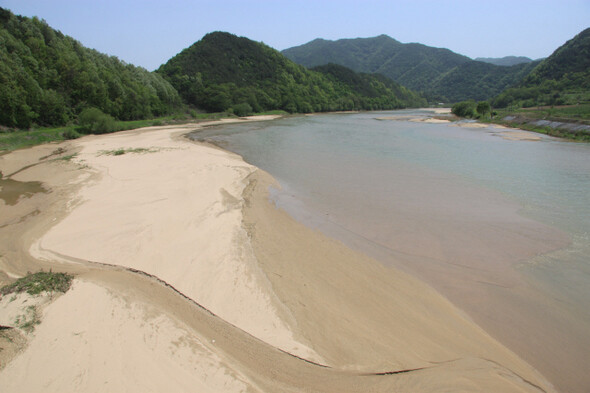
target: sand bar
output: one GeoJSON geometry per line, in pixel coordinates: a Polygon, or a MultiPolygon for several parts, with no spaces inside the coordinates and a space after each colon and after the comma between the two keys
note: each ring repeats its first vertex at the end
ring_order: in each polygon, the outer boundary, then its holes
{"type": "Polygon", "coordinates": [[[488,391],[521,392],[554,391],[551,385],[536,371],[468,319],[464,314],[431,288],[408,275],[382,265],[298,223],[268,202],[269,176],[230,153],[188,141],[180,136],[191,127],[159,127],[84,138],[60,146],[78,154],[69,161],[38,160],[56,149],[56,145],[33,148],[1,156],[0,169],[24,167],[27,162],[38,163],[12,177],[18,181],[41,181],[51,191],[23,197],[13,207],[2,203],[0,233],[2,282],[40,267],[73,272],[78,276],[71,291],[43,307],[43,317],[27,348],[0,371],[1,391],[127,391],[200,391],[351,391],[488,391]]]}

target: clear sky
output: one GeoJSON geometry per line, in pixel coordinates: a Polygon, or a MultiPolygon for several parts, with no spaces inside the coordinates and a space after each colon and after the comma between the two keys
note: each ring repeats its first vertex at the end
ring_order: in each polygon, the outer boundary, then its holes
{"type": "Polygon", "coordinates": [[[299,0],[213,0],[0,0],[0,7],[7,8],[16,14],[45,19],[50,26],[76,39],[86,46],[117,57],[127,62],[153,70],[182,50],[212,31],[225,31],[259,41],[279,50],[303,44],[316,38],[332,39],[366,37],[386,34],[402,42],[417,42],[436,47],[443,47],[470,57],[501,57],[509,55],[527,56],[534,59],[548,56],[566,41],[590,26],[590,0],[416,0],[412,1],[390,0],[299,0]]]}

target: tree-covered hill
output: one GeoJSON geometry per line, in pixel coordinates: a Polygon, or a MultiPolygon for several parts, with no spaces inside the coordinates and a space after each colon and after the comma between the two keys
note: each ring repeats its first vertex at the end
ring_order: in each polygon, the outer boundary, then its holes
{"type": "Polygon", "coordinates": [[[0,8],[0,126],[27,128],[33,124],[52,126],[65,124],[76,117],[84,108],[95,107],[120,120],[142,119],[170,113],[181,104],[180,97],[174,88],[159,75],[82,46],[79,42],[53,29],[43,20],[13,15],[10,11],[0,8]]]}
{"type": "MultiPolygon", "coordinates": [[[[403,90],[405,95],[396,95],[398,91],[387,87],[381,88],[379,96],[367,96],[360,90],[355,90],[343,80],[327,78],[323,73],[309,70],[293,62],[274,49],[246,38],[223,32],[215,32],[206,35],[199,41],[182,51],[157,70],[161,74],[173,85],[188,104],[210,111],[223,111],[239,107],[241,113],[245,107],[257,112],[278,109],[292,112],[315,112],[352,109],[391,109],[425,104],[421,97],[403,90]]],[[[377,83],[377,79],[373,81],[364,80],[364,83],[377,83]]]]}
{"type": "Polygon", "coordinates": [[[404,44],[386,35],[376,37],[349,39],[343,39],[335,41],[317,39],[306,44],[284,50],[283,54],[294,61],[307,67],[312,67],[329,63],[341,64],[358,72],[373,73],[380,73],[413,90],[422,90],[435,78],[455,67],[471,60],[467,57],[455,53],[447,49],[435,48],[416,43],[404,44]]]}
{"type": "Polygon", "coordinates": [[[526,73],[527,65],[523,64],[517,66],[505,67],[476,61],[443,48],[437,48],[415,43],[403,44],[385,35],[371,38],[344,39],[335,41],[317,39],[306,44],[284,50],[283,54],[298,63],[310,67],[330,63],[336,63],[350,68],[358,72],[378,73],[386,76],[406,87],[423,93],[432,101],[458,101],[470,99],[479,100],[488,99],[496,95],[507,87],[519,82],[526,73]]]}
{"type": "Polygon", "coordinates": [[[286,57],[303,66],[310,68],[331,63],[342,65],[358,72],[373,73],[399,51],[403,44],[386,35],[379,35],[381,36],[370,38],[342,39],[335,41],[331,41],[318,38],[306,44],[281,51],[286,57]]]}
{"type": "Polygon", "coordinates": [[[478,61],[471,61],[454,68],[444,74],[433,80],[429,86],[424,89],[424,93],[431,97],[436,97],[441,101],[456,102],[468,99],[479,101],[487,100],[498,95],[508,86],[512,86],[520,82],[539,62],[524,63],[511,66],[500,66],[478,61]]]}
{"type": "Polygon", "coordinates": [[[338,84],[343,84],[352,90],[353,94],[349,95],[348,99],[353,100],[360,100],[356,107],[368,107],[372,106],[372,102],[383,102],[384,105],[394,97],[398,100],[397,107],[417,107],[426,105],[425,99],[417,93],[406,88],[395,82],[389,78],[379,74],[357,73],[349,68],[340,65],[332,64],[320,66],[312,68],[312,70],[323,74],[329,79],[338,84]]]}
{"type": "Polygon", "coordinates": [[[557,49],[554,53],[539,64],[518,84],[514,87],[507,89],[494,99],[493,104],[498,107],[517,106],[529,107],[534,106],[572,104],[590,101],[590,28],[583,31],[557,49]]]}

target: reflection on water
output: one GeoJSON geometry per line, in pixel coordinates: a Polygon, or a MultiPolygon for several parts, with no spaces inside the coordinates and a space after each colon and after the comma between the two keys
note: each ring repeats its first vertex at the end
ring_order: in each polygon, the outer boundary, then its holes
{"type": "MultiPolygon", "coordinates": [[[[532,364],[563,391],[581,391],[590,386],[590,375],[584,370],[585,358],[590,351],[590,160],[590,145],[566,142],[543,136],[539,142],[507,140],[499,136],[497,128],[472,129],[440,124],[376,120],[393,112],[293,117],[269,123],[233,125],[198,132],[197,138],[219,143],[270,173],[281,183],[282,189],[273,193],[275,202],[295,217],[377,258],[421,277],[470,314],[472,318],[532,364]]],[[[420,111],[395,111],[395,115],[424,116],[420,111]]]]}

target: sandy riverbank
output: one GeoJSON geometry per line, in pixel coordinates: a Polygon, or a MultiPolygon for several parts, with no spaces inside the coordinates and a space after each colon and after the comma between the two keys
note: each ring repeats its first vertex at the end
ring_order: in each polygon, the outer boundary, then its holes
{"type": "Polygon", "coordinates": [[[267,189],[273,179],[234,154],[188,141],[182,137],[193,126],[150,128],[82,139],[59,145],[47,145],[0,156],[0,170],[7,175],[31,164],[37,164],[11,177],[18,182],[42,181],[46,191],[22,197],[13,206],[0,201],[1,215],[0,234],[2,282],[40,267],[77,273],[73,289],[43,307],[42,322],[30,337],[28,346],[0,371],[1,391],[195,391],[319,391],[504,391],[553,391],[549,383],[526,363],[490,337],[443,297],[411,276],[383,266],[298,223],[268,202],[267,189]],[[65,151],[47,158],[59,147],[65,151]],[[131,267],[154,277],[125,269],[131,267]],[[70,160],[58,159],[75,154],[70,160]]]}

